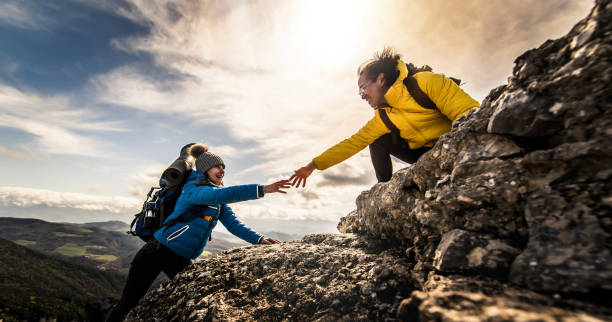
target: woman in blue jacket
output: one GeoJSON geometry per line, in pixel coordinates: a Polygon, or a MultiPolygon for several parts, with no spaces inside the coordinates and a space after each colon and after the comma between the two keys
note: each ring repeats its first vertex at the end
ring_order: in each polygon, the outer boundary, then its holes
{"type": "Polygon", "coordinates": [[[244,225],[234,214],[232,210],[227,204],[242,201],[262,198],[266,193],[285,192],[281,190],[291,187],[288,180],[283,180],[267,185],[254,184],[223,187],[223,179],[225,172],[225,164],[220,157],[209,152],[200,151],[195,162],[196,169],[190,173],[175,206],[173,213],[166,219],[165,223],[174,223],[155,232],[154,237],[141,248],[132,261],[126,284],[119,302],[109,314],[107,321],[122,321],[124,317],[146,293],[152,283],[161,271],[171,278],[184,269],[201,254],[210,238],[211,233],[219,220],[233,235],[253,244],[275,244],[281,242],[271,238],[266,238],[244,225]]]}

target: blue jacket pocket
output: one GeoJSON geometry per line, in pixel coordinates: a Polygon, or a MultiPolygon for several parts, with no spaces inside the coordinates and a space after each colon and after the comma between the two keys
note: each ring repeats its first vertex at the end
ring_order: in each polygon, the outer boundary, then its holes
{"type": "Polygon", "coordinates": [[[168,242],[179,237],[189,229],[191,227],[188,225],[186,225],[184,226],[172,233],[166,237],[166,241],[168,242]]]}

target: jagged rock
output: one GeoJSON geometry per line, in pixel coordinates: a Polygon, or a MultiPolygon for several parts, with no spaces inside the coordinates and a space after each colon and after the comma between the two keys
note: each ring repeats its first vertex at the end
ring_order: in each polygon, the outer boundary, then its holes
{"type": "Polygon", "coordinates": [[[445,234],[444,234],[435,252],[434,265],[435,269],[439,271],[448,273],[455,272],[476,272],[480,274],[493,276],[504,277],[507,275],[510,265],[514,259],[521,251],[509,245],[505,241],[491,238],[490,236],[482,235],[458,229],[455,229],[445,234]]]}
{"type": "Polygon", "coordinates": [[[338,229],[347,235],[311,235],[299,241],[270,246],[255,246],[231,250],[195,263],[184,272],[146,296],[128,316],[128,320],[287,320],[346,321],[350,320],[489,321],[589,321],[612,320],[609,300],[612,295],[612,122],[612,5],[610,0],[598,0],[589,16],[577,24],[566,37],[548,41],[518,57],[509,83],[492,90],[482,104],[455,122],[452,131],[442,136],[435,146],[415,164],[394,174],[390,182],[377,184],[357,197],[357,209],[340,220],[338,229]]]}
{"type": "MultiPolygon", "coordinates": [[[[590,15],[574,27],[566,37],[550,41],[518,57],[509,83],[492,91],[480,107],[455,122],[452,131],[442,136],[438,143],[415,164],[396,173],[390,182],[378,184],[358,197],[356,210],[341,220],[338,229],[342,232],[353,232],[380,238],[389,242],[402,245],[417,262],[415,268],[426,271],[433,269],[432,253],[445,233],[458,229],[505,241],[522,251],[512,266],[510,280],[537,291],[580,292],[586,293],[600,289],[606,292],[612,291],[612,220],[611,216],[612,136],[612,5],[609,1],[597,1],[590,15]]],[[[444,270],[444,262],[436,262],[435,267],[444,270]]],[[[450,256],[463,257],[452,252],[450,256]]]]}
{"type": "Polygon", "coordinates": [[[414,291],[409,298],[405,299],[400,303],[399,312],[401,319],[409,321],[537,321],[583,321],[587,322],[608,321],[612,310],[608,307],[593,305],[555,294],[551,297],[527,290],[504,284],[497,281],[479,277],[469,277],[458,275],[443,276],[431,274],[422,291],[414,291]]]}
{"type": "Polygon", "coordinates": [[[408,296],[414,288],[409,270],[410,265],[397,249],[384,250],[376,242],[360,236],[327,234],[308,236],[299,241],[270,246],[255,246],[233,249],[195,263],[169,283],[163,285],[148,294],[127,317],[127,321],[214,320],[297,320],[346,321],[395,320],[397,309],[402,299],[408,296]]]}
{"type": "Polygon", "coordinates": [[[531,195],[527,205],[526,215],[530,228],[530,238],[527,247],[519,257],[515,260],[511,270],[510,280],[516,283],[525,285],[534,290],[547,291],[586,292],[599,289],[612,290],[612,263],[610,249],[605,247],[606,239],[610,237],[599,224],[597,216],[593,214],[591,208],[579,202],[570,205],[560,196],[551,193],[549,187],[531,195]]]}

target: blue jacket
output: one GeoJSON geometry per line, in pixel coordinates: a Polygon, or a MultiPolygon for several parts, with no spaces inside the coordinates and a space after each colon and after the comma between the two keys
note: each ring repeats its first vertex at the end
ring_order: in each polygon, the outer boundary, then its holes
{"type": "Polygon", "coordinates": [[[163,227],[154,233],[155,239],[176,253],[186,258],[192,259],[196,258],[202,253],[212,231],[219,219],[229,232],[246,241],[254,244],[259,242],[263,237],[243,224],[234,214],[228,203],[257,199],[263,197],[263,186],[255,184],[233,186],[225,188],[209,184],[198,186],[197,183],[206,177],[200,172],[193,170],[188,177],[181,193],[176,203],[173,213],[167,218],[165,222],[172,220],[185,213],[194,209],[204,216],[209,216],[210,222],[200,216],[194,216],[169,227],[163,227]]]}

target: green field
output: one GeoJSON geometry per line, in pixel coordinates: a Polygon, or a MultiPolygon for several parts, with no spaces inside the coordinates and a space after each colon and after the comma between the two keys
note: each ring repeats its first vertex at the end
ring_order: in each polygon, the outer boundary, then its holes
{"type": "Polygon", "coordinates": [[[17,243],[16,244],[27,247],[30,246],[36,245],[37,243],[36,241],[24,240],[17,240],[13,242],[17,243]]]}
{"type": "Polygon", "coordinates": [[[83,235],[79,235],[75,234],[60,232],[53,232],[54,235],[58,237],[84,237],[83,235]]]}
{"type": "Polygon", "coordinates": [[[90,229],[82,227],[67,225],[65,225],[64,228],[78,233],[85,233],[83,234],[93,233],[94,231],[90,229]]]}
{"type": "Polygon", "coordinates": [[[104,249],[104,246],[94,245],[79,245],[72,243],[67,243],[54,250],[59,254],[70,257],[76,257],[81,256],[104,262],[108,262],[112,261],[117,260],[118,257],[113,255],[107,254],[98,254],[90,253],[88,249],[104,249]]]}

